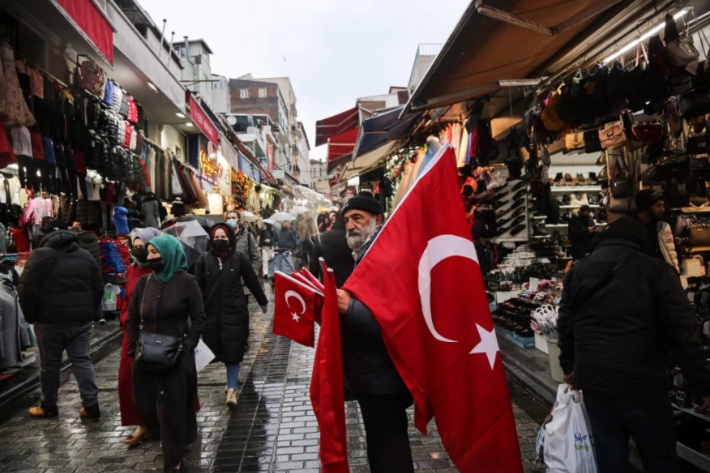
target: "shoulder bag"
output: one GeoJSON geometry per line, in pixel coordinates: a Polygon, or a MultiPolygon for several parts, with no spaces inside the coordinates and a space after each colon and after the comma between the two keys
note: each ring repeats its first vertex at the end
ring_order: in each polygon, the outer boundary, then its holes
{"type": "MultiPolygon", "coordinates": [[[[146,370],[160,372],[164,372],[172,370],[176,365],[181,353],[184,351],[183,343],[183,339],[156,333],[148,333],[143,331],[143,309],[149,285],[153,279],[152,273],[147,280],[140,306],[141,320],[139,340],[137,341],[136,353],[134,361],[137,365],[146,370]]],[[[161,291],[158,291],[156,303],[160,303],[161,291]]]]}

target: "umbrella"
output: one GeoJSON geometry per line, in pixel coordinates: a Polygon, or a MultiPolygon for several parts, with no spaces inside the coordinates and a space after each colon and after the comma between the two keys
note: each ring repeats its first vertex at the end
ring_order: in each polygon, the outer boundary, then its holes
{"type": "Polygon", "coordinates": [[[290,213],[284,212],[277,212],[270,217],[270,219],[276,222],[292,221],[297,219],[296,218],[296,217],[290,213]]]}
{"type": "Polygon", "coordinates": [[[164,233],[174,236],[180,242],[187,257],[188,266],[192,266],[202,254],[206,252],[209,240],[209,236],[203,227],[197,220],[188,220],[190,221],[177,222],[172,226],[164,230],[164,233]]]}
{"type": "Polygon", "coordinates": [[[253,222],[258,220],[258,218],[254,213],[246,211],[245,211],[241,213],[241,216],[243,220],[249,222],[253,222]]]}
{"type": "Polygon", "coordinates": [[[271,219],[264,219],[263,222],[264,223],[274,226],[277,226],[278,224],[279,223],[271,219]]]}
{"type": "Polygon", "coordinates": [[[306,213],[310,211],[308,208],[302,206],[298,206],[291,209],[291,213],[297,215],[306,213]]]}
{"type": "Polygon", "coordinates": [[[198,223],[202,227],[207,234],[215,223],[211,220],[201,216],[191,215],[186,216],[178,217],[177,222],[187,222],[194,221],[198,223]]]}

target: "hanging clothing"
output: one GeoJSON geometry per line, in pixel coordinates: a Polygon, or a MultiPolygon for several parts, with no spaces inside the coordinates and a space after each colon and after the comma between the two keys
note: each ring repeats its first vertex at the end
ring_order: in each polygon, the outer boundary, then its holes
{"type": "Polygon", "coordinates": [[[22,360],[22,350],[31,347],[29,328],[22,314],[17,296],[13,289],[8,286],[9,281],[0,283],[0,322],[0,370],[11,368],[17,366],[22,360]]]}
{"type": "Polygon", "coordinates": [[[34,125],[36,121],[29,108],[23,94],[20,84],[17,72],[13,49],[10,45],[4,42],[0,42],[0,59],[1,57],[4,76],[4,92],[5,106],[0,115],[3,121],[4,125],[9,127],[22,126],[30,127],[34,125]]]}

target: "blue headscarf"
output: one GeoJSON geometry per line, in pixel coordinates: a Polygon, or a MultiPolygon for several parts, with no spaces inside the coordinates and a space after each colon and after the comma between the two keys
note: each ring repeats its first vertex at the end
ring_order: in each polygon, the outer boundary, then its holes
{"type": "Polygon", "coordinates": [[[165,265],[162,271],[158,272],[152,272],[155,279],[163,283],[169,282],[179,270],[188,270],[187,259],[181,244],[176,238],[170,235],[164,234],[159,236],[152,238],[147,246],[152,246],[156,248],[161,255],[165,265]]]}

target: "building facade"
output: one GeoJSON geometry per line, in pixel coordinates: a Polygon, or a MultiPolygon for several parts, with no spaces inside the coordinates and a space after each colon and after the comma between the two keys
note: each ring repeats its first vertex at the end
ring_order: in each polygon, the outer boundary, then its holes
{"type": "Polygon", "coordinates": [[[188,40],[188,37],[184,37],[184,41],[174,43],[173,48],[177,51],[183,65],[181,80],[186,89],[197,95],[201,98],[212,108],[212,74],[210,62],[210,55],[214,53],[203,39],[188,40]]]}
{"type": "Polygon", "coordinates": [[[314,159],[309,160],[310,170],[309,168],[312,189],[323,194],[329,194],[331,193],[327,169],[327,162],[314,159]]]}

